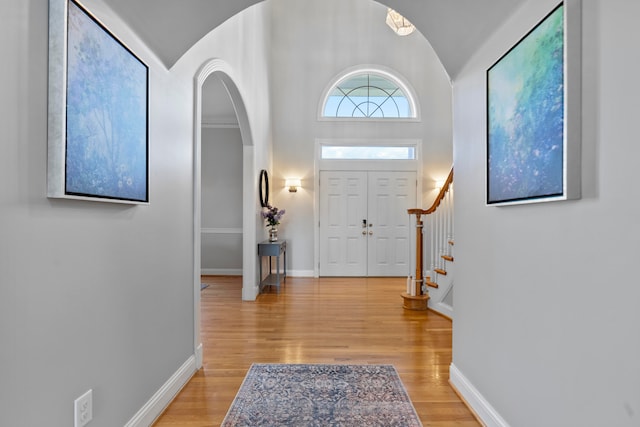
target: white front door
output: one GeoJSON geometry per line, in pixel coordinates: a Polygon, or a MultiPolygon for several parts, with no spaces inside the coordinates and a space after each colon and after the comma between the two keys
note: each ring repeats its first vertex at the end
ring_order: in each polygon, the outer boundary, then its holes
{"type": "Polygon", "coordinates": [[[415,206],[416,194],[416,172],[320,171],[320,264],[319,272],[321,276],[402,276],[410,274],[410,232],[409,228],[410,218],[406,210],[415,206]]]}
{"type": "Polygon", "coordinates": [[[329,172],[321,171],[320,176],[320,274],[326,276],[365,276],[367,272],[367,230],[363,223],[367,216],[367,172],[329,172]]]}
{"type": "Polygon", "coordinates": [[[369,172],[368,187],[368,225],[369,229],[368,238],[368,276],[405,276],[410,274],[410,217],[406,210],[415,207],[416,193],[416,174],[412,172],[369,172]]]}

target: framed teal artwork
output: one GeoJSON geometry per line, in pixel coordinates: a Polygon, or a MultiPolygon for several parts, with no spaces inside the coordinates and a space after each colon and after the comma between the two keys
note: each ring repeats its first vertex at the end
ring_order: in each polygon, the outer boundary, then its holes
{"type": "Polygon", "coordinates": [[[498,205],[572,199],[580,197],[580,40],[576,30],[579,26],[579,2],[561,2],[532,29],[487,70],[487,205],[498,205]],[[578,16],[575,20],[568,21],[569,12],[578,16]]]}

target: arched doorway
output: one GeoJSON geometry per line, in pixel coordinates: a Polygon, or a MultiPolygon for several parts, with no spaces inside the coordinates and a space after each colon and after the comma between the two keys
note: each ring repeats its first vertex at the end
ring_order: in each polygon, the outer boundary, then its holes
{"type": "Polygon", "coordinates": [[[194,112],[194,192],[193,196],[194,204],[194,225],[193,229],[194,251],[193,277],[194,303],[194,345],[198,370],[202,364],[202,345],[200,341],[200,311],[201,261],[202,201],[201,197],[202,189],[202,104],[203,86],[208,77],[220,79],[229,96],[235,112],[242,141],[242,253],[243,299],[255,299],[256,267],[257,261],[254,252],[254,242],[256,234],[256,226],[253,212],[256,198],[256,185],[257,179],[254,166],[254,147],[247,113],[243,99],[232,77],[233,72],[230,66],[224,61],[220,59],[211,59],[202,66],[195,77],[194,112]]]}
{"type": "Polygon", "coordinates": [[[243,235],[242,224],[242,190],[243,172],[242,157],[243,149],[242,138],[234,109],[226,88],[216,72],[207,78],[202,89],[201,166],[201,275],[214,276],[229,275],[242,276],[242,239],[243,235]]]}

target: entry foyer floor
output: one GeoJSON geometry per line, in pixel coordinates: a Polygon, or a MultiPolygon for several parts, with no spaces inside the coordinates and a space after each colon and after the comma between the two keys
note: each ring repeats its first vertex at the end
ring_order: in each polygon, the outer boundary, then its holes
{"type": "Polygon", "coordinates": [[[191,380],[154,425],[158,427],[188,427],[219,426],[252,363],[297,363],[394,364],[425,427],[475,427],[480,425],[448,384],[452,350],[452,322],[433,312],[408,311],[403,309],[401,294],[406,286],[405,278],[300,278],[288,277],[279,294],[268,290],[254,302],[241,302],[241,277],[203,276],[202,282],[210,285],[201,294],[202,337],[204,349],[203,367],[191,380]]]}

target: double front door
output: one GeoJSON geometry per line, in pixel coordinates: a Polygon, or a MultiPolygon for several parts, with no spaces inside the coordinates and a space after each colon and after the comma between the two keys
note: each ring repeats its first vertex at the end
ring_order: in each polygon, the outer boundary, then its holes
{"type": "Polygon", "coordinates": [[[407,213],[407,209],[415,207],[416,195],[416,172],[337,171],[320,171],[320,259],[319,272],[321,276],[405,276],[410,274],[410,217],[407,213]]]}

